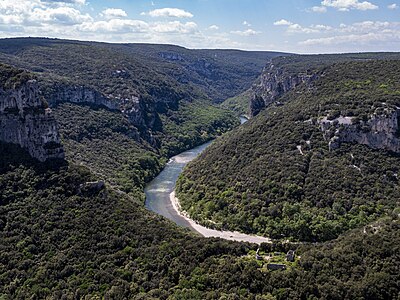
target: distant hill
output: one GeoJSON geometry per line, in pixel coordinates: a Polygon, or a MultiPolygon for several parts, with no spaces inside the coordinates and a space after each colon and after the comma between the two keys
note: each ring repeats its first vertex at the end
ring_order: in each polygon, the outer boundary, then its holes
{"type": "Polygon", "coordinates": [[[90,42],[35,38],[23,38],[19,39],[0,39],[0,59],[4,62],[37,72],[44,76],[55,75],[63,77],[68,81],[92,85],[100,89],[105,94],[119,93],[131,89],[138,92],[146,92],[151,96],[157,98],[157,91],[152,86],[158,82],[166,81],[171,87],[185,86],[178,89],[186,92],[180,97],[206,96],[215,102],[220,102],[249,88],[254,80],[258,77],[268,60],[283,54],[278,52],[247,51],[233,50],[193,50],[171,45],[135,44],[113,44],[90,42]],[[131,79],[122,86],[117,81],[122,76],[131,79]],[[127,72],[116,74],[118,70],[127,72]],[[115,83],[112,90],[111,83],[115,83]]]}

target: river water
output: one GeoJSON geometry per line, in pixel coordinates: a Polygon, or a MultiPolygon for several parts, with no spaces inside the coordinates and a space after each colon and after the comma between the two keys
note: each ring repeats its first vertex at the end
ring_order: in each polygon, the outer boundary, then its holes
{"type": "MultiPolygon", "coordinates": [[[[159,175],[146,186],[145,190],[146,200],[145,204],[146,208],[171,220],[179,225],[193,229],[187,220],[183,217],[179,215],[173,207],[170,200],[170,194],[174,191],[177,179],[182,172],[184,167],[191,161],[204,151],[212,142],[211,141],[204,144],[184,152],[171,158],[167,165],[159,175]]],[[[240,117],[241,124],[245,123],[247,119],[240,117]]]]}
{"type": "Polygon", "coordinates": [[[194,230],[188,221],[182,216],[177,213],[170,200],[170,194],[174,191],[176,182],[184,167],[208,147],[212,142],[212,141],[172,157],[161,173],[145,187],[146,200],[145,204],[146,208],[171,220],[180,226],[187,227],[194,230]]]}
{"type": "MultiPolygon", "coordinates": [[[[268,242],[269,239],[262,237],[257,237],[236,232],[220,231],[209,229],[194,223],[193,221],[186,217],[181,215],[173,205],[171,195],[174,191],[177,179],[187,164],[194,159],[208,147],[213,141],[209,142],[182,153],[171,158],[167,165],[157,177],[146,186],[145,190],[146,200],[145,204],[146,208],[171,220],[180,226],[186,227],[207,237],[219,237],[231,240],[247,241],[255,243],[268,242]]],[[[241,124],[245,123],[247,119],[240,117],[241,124]]]]}

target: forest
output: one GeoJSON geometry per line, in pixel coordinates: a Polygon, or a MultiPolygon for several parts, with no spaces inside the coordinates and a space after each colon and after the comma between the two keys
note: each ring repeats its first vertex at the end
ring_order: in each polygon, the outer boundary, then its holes
{"type": "Polygon", "coordinates": [[[320,299],[396,299],[399,289],[400,245],[398,212],[365,227],[348,232],[336,240],[316,245],[310,244],[294,245],[278,243],[260,245],[267,252],[284,251],[292,247],[301,258],[298,264],[283,271],[266,271],[250,253],[256,249],[256,245],[232,242],[219,239],[205,239],[195,235],[148,211],[131,198],[108,187],[100,190],[82,189],[80,185],[97,178],[85,168],[67,162],[49,162],[44,164],[33,161],[25,151],[13,145],[0,144],[0,189],[0,299],[42,299],[46,298],[67,299],[104,297],[110,299],[320,299]]]}
{"type": "Polygon", "coordinates": [[[323,118],[334,119],[340,116],[351,117],[353,123],[363,127],[362,120],[366,120],[372,113],[383,114],[400,107],[400,65],[398,60],[337,63],[325,69],[323,76],[310,87],[301,86],[284,96],[281,100],[286,105],[270,107],[258,117],[220,139],[209,148],[186,169],[178,182],[177,191],[183,208],[195,220],[212,227],[242,231],[271,237],[313,242],[333,239],[350,229],[360,227],[389,214],[399,207],[400,190],[397,177],[400,158],[397,153],[371,148],[365,145],[345,143],[335,150],[330,150],[328,141],[321,130],[319,121],[323,118]]]}
{"type": "MultiPolygon", "coordinates": [[[[388,106],[399,105],[399,63],[381,61],[338,64],[328,70],[315,89],[301,88],[285,96],[284,105],[270,108],[243,126],[226,133],[239,122],[233,113],[214,105],[210,99],[178,99],[178,106],[157,107],[158,129],[146,128],[157,141],[154,145],[121,111],[90,103],[49,102],[57,121],[66,153],[66,160],[49,160],[43,163],[31,158],[26,150],[11,144],[0,143],[0,299],[243,299],[256,300],[317,299],[397,299],[400,286],[400,245],[397,171],[399,164],[399,155],[381,150],[372,150],[365,146],[345,144],[331,153],[318,127],[307,120],[330,114],[359,117],[359,123],[384,99],[388,106]],[[179,198],[192,216],[200,221],[215,220],[218,226],[269,235],[275,238],[273,243],[259,245],[263,254],[295,250],[296,260],[284,270],[272,271],[254,256],[258,245],[202,237],[144,209],[143,186],[157,175],[171,155],[217,137],[216,142],[186,170],[179,183],[179,198]],[[226,206],[234,210],[233,218],[225,218],[226,206]],[[300,155],[297,146],[301,143],[304,155],[300,155]],[[335,103],[343,105],[340,112],[335,103]]],[[[23,71],[4,66],[0,68],[0,89],[13,88],[31,78],[39,80],[44,98],[51,94],[48,89],[55,78],[68,85],[72,80],[72,69],[80,65],[51,65],[52,61],[36,55],[39,47],[54,51],[45,41],[37,40],[33,51],[27,39],[0,45],[5,60],[25,66],[23,71]]],[[[91,72],[85,83],[100,91],[107,91],[106,64],[97,81],[91,72]]],[[[174,78],[168,76],[163,91],[170,95],[191,95],[177,80],[175,88],[168,86],[174,78]]],[[[149,86],[143,87],[149,104],[162,98],[151,95],[149,86]]],[[[249,89],[248,79],[244,81],[237,94],[249,89]]],[[[257,53],[250,61],[261,61],[264,54],[257,53]]],[[[142,86],[127,79],[132,90],[142,86]]],[[[73,56],[62,48],[56,55],[73,56]]],[[[230,53],[238,59],[244,54],[230,53]]]]}

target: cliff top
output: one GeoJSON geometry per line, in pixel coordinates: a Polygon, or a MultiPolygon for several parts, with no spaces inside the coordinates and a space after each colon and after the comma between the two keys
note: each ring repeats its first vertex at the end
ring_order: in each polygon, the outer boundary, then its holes
{"type": "Polygon", "coordinates": [[[17,69],[10,66],[6,65],[0,63],[0,88],[1,88],[6,90],[16,88],[20,86],[30,80],[34,78],[33,77],[32,75],[23,70],[17,69]]]}

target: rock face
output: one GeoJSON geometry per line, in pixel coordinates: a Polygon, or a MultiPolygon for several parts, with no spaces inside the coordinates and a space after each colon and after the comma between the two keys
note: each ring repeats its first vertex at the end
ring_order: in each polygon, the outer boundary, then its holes
{"type": "MultiPolygon", "coordinates": [[[[98,106],[103,106],[111,110],[118,110],[137,128],[142,132],[142,138],[146,139],[149,143],[154,144],[155,142],[152,138],[149,129],[152,130],[157,129],[158,123],[158,116],[156,112],[157,106],[158,103],[153,103],[148,99],[143,99],[143,97],[136,92],[125,96],[119,95],[105,95],[92,87],[72,85],[60,83],[57,83],[45,90],[45,98],[49,100],[49,105],[53,107],[60,103],[67,102],[81,104],[92,104],[98,106]]],[[[169,105],[168,101],[164,101],[164,99],[160,99],[160,102],[168,106],[169,105]]],[[[173,98],[174,104],[177,105],[177,100],[173,98]]]]}
{"type": "Polygon", "coordinates": [[[378,114],[374,113],[367,122],[361,121],[355,125],[351,117],[342,117],[332,120],[328,120],[325,118],[319,121],[320,127],[324,134],[325,139],[329,142],[330,151],[340,147],[341,143],[356,143],[366,145],[374,149],[381,149],[400,153],[399,122],[400,112],[400,108],[395,108],[391,109],[387,108],[383,113],[378,114]]]}
{"type": "Polygon", "coordinates": [[[28,150],[31,156],[43,162],[49,159],[64,159],[64,151],[60,141],[60,137],[57,124],[55,118],[52,116],[51,111],[42,100],[39,95],[38,86],[36,80],[30,80],[18,87],[19,88],[11,89],[0,88],[0,141],[16,144],[28,150]]]}
{"type": "Polygon", "coordinates": [[[253,92],[253,96],[250,102],[250,111],[251,117],[255,116],[263,109],[276,102],[277,99],[286,93],[303,83],[309,84],[318,78],[318,74],[308,71],[303,73],[291,74],[283,68],[276,66],[271,62],[265,67],[261,76],[253,86],[252,88],[253,92]]]}
{"type": "Polygon", "coordinates": [[[49,99],[49,105],[55,105],[61,102],[84,103],[89,103],[97,105],[101,105],[106,107],[110,109],[116,109],[118,108],[114,101],[106,97],[97,91],[91,88],[84,86],[65,85],[61,84],[57,84],[52,88],[53,92],[48,95],[46,95],[46,99],[49,99]]]}

